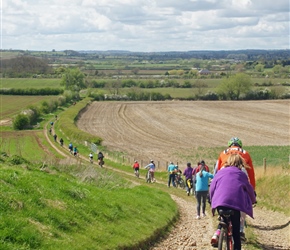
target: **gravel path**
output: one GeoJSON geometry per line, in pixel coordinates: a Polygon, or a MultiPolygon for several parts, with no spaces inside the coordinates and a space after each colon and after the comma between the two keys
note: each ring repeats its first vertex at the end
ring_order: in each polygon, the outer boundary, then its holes
{"type": "Polygon", "coordinates": [[[205,217],[198,220],[195,218],[196,214],[196,206],[194,200],[190,201],[186,201],[185,199],[175,196],[171,196],[173,200],[177,203],[180,211],[180,219],[168,236],[151,248],[151,250],[164,250],[175,249],[177,250],[212,249],[210,242],[211,237],[214,231],[213,222],[211,215],[205,217]]]}
{"type": "MultiPolygon", "coordinates": [[[[214,249],[210,244],[210,240],[215,229],[213,222],[218,217],[207,216],[198,220],[195,219],[195,200],[191,201],[187,201],[180,197],[172,196],[173,200],[177,203],[180,211],[181,218],[171,232],[167,236],[154,246],[150,250],[182,250],[189,249],[194,250],[196,249],[201,250],[214,249]]],[[[255,207],[254,210],[255,219],[247,218],[247,222],[253,227],[258,238],[258,242],[260,249],[267,250],[290,250],[290,222],[289,217],[281,213],[271,211],[257,207],[255,207]]],[[[246,244],[242,246],[242,250],[247,250],[251,248],[246,244]]]]}
{"type": "Polygon", "coordinates": [[[275,212],[264,209],[258,207],[254,207],[254,213],[255,219],[248,218],[247,221],[251,224],[255,231],[258,236],[258,240],[261,246],[261,249],[266,250],[290,250],[290,218],[283,214],[278,212],[275,212]]]}

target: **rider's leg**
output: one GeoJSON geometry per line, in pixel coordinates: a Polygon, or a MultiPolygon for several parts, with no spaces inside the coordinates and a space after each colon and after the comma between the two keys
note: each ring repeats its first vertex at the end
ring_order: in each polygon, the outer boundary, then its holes
{"type": "Polygon", "coordinates": [[[169,174],[168,179],[168,187],[170,187],[172,176],[172,174],[169,174]]]}
{"type": "Polygon", "coordinates": [[[196,193],[196,197],[197,203],[196,207],[197,215],[197,219],[201,218],[200,217],[200,213],[201,199],[201,192],[199,191],[197,192],[196,193]]]}
{"type": "Polygon", "coordinates": [[[190,189],[188,185],[188,179],[186,179],[185,184],[186,188],[186,192],[189,193],[190,189]]]}
{"type": "Polygon", "coordinates": [[[234,244],[234,249],[237,250],[241,250],[240,230],[240,211],[236,210],[234,210],[234,214],[232,215],[231,216],[232,225],[232,229],[234,244]]]}
{"type": "Polygon", "coordinates": [[[175,174],[172,174],[172,184],[175,188],[176,187],[175,180],[175,174]]]}
{"type": "Polygon", "coordinates": [[[152,171],[151,174],[152,178],[152,182],[154,182],[154,171],[152,171]]]}
{"type": "Polygon", "coordinates": [[[240,232],[244,232],[244,228],[245,224],[246,213],[242,212],[241,211],[240,224],[240,232]]]}
{"type": "Polygon", "coordinates": [[[202,213],[204,217],[205,215],[206,203],[207,199],[207,195],[208,191],[201,191],[202,195],[201,193],[202,197],[202,213]]]}

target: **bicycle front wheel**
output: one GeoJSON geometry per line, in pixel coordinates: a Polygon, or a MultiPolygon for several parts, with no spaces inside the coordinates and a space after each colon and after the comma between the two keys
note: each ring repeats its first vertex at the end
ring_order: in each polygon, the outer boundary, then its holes
{"type": "Polygon", "coordinates": [[[220,234],[218,244],[218,250],[232,250],[230,242],[228,240],[228,235],[227,235],[228,233],[226,228],[222,228],[220,232],[220,234]]]}

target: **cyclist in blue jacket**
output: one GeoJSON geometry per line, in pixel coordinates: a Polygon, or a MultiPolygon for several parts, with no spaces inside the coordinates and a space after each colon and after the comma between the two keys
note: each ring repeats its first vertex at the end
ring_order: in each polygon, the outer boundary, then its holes
{"type": "Polygon", "coordinates": [[[174,180],[175,182],[175,176],[177,169],[177,167],[172,163],[174,162],[170,162],[170,164],[168,166],[167,170],[169,174],[168,179],[168,187],[170,187],[170,183],[172,182],[172,184],[175,188],[176,186],[174,180]]]}

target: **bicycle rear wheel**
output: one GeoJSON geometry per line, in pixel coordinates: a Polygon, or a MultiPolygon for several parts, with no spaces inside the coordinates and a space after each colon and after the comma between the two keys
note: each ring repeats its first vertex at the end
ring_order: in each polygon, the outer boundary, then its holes
{"type": "Polygon", "coordinates": [[[231,246],[228,240],[228,236],[227,235],[228,233],[226,228],[222,228],[220,232],[220,234],[218,244],[218,250],[232,250],[231,246]]]}
{"type": "Polygon", "coordinates": [[[185,188],[185,184],[183,179],[181,179],[180,178],[179,183],[180,188],[184,189],[185,188]]]}

